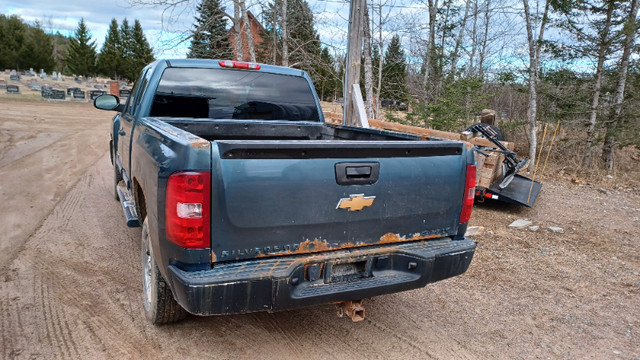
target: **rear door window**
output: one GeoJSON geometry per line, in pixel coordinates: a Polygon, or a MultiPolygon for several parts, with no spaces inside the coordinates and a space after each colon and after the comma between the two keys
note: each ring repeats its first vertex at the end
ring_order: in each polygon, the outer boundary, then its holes
{"type": "Polygon", "coordinates": [[[156,92],[150,115],[157,117],[178,117],[224,119],[285,120],[289,121],[320,121],[314,96],[306,79],[301,77],[267,73],[259,71],[191,68],[167,68],[164,72],[156,92]]]}

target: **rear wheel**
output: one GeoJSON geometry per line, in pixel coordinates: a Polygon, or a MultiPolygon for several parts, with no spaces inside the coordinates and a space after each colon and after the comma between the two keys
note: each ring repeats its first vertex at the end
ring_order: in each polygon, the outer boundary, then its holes
{"type": "Polygon", "coordinates": [[[143,288],[144,306],[145,314],[148,320],[155,325],[167,324],[179,321],[185,318],[187,313],[175,300],[171,291],[160,273],[150,245],[150,235],[148,222],[148,218],[145,217],[142,228],[142,255],[143,277],[143,288]]]}

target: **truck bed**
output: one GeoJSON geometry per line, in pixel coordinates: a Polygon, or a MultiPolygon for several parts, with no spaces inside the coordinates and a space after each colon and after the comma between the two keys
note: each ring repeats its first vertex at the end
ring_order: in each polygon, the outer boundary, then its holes
{"type": "Polygon", "coordinates": [[[364,141],[393,141],[422,140],[418,135],[404,134],[376,129],[369,129],[332,125],[314,122],[260,121],[246,121],[205,119],[177,118],[163,118],[158,119],[208,141],[225,140],[341,140],[364,141]]]}

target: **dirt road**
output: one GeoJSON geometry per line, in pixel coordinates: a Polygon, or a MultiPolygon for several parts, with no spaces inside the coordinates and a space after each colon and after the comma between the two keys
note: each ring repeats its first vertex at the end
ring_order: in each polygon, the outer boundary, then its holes
{"type": "Polygon", "coordinates": [[[640,259],[637,229],[640,224],[640,196],[634,190],[620,189],[601,194],[595,187],[574,185],[560,180],[546,184],[534,209],[485,205],[475,208],[471,224],[484,226],[487,232],[475,238],[480,246],[467,274],[422,289],[365,300],[367,319],[359,324],[337,318],[331,305],[272,314],[264,313],[206,318],[192,317],[176,325],[157,327],[147,324],[142,311],[140,241],[140,229],[127,229],[118,203],[112,197],[112,170],[107,152],[109,112],[94,113],[87,104],[25,103],[0,99],[1,150],[0,155],[1,187],[2,263],[7,264],[0,274],[0,358],[194,358],[327,359],[364,358],[370,359],[583,358],[613,358],[632,359],[640,357],[640,259]],[[509,229],[506,225],[518,218],[528,218],[541,228],[537,231],[509,229]],[[44,213],[43,220],[26,223],[26,219],[44,213]],[[11,141],[28,133],[34,141],[11,141]],[[548,231],[548,226],[563,227],[563,233],[548,231]],[[23,221],[19,231],[13,228],[23,221]]]}

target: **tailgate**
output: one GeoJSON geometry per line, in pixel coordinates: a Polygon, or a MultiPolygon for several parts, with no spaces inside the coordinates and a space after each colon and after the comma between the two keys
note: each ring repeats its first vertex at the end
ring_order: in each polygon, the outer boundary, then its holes
{"type": "Polygon", "coordinates": [[[463,143],[446,141],[217,141],[212,143],[212,158],[211,247],[216,261],[223,261],[297,253],[319,252],[327,250],[440,237],[456,234],[465,184],[466,152],[463,143]]]}

